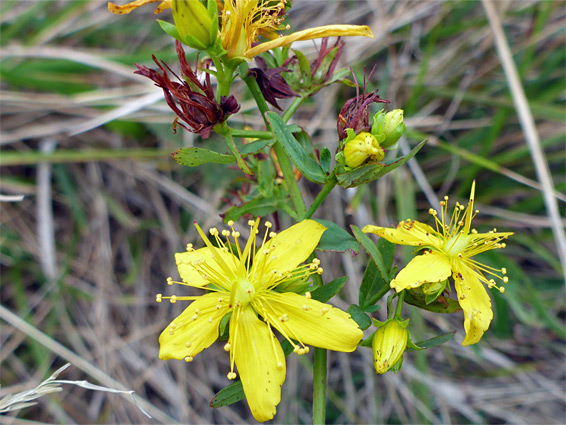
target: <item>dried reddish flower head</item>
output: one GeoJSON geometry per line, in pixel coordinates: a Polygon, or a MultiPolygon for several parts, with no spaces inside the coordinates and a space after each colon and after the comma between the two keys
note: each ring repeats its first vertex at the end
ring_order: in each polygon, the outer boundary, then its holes
{"type": "Polygon", "coordinates": [[[260,89],[265,98],[265,100],[278,109],[282,110],[277,103],[276,99],[280,99],[293,97],[297,97],[299,95],[293,91],[281,74],[283,72],[290,72],[284,66],[275,68],[268,68],[265,60],[258,56],[256,56],[254,61],[258,64],[258,68],[251,68],[248,70],[248,74],[256,79],[260,89]]]}
{"type": "MultiPolygon", "coordinates": [[[[227,97],[221,96],[220,104],[216,101],[210,80],[210,75],[205,72],[205,81],[201,82],[196,73],[187,62],[181,42],[176,41],[176,48],[181,68],[182,78],[178,77],[165,63],[152,56],[155,63],[159,66],[160,70],[154,70],[141,65],[135,65],[138,69],[135,73],[150,78],[157,86],[162,88],[167,103],[177,116],[172,126],[175,131],[177,123],[189,131],[200,134],[204,139],[208,138],[213,127],[217,124],[223,123],[229,115],[236,113],[241,108],[233,96],[227,97]],[[171,81],[168,72],[175,76],[178,81],[171,81]],[[178,120],[180,118],[188,127],[178,120]]],[[[210,65],[206,62],[202,65],[206,68],[210,65]]]]}
{"type": "Polygon", "coordinates": [[[339,115],[337,125],[337,129],[340,140],[346,139],[347,135],[346,129],[351,128],[357,134],[361,132],[367,132],[370,130],[369,119],[369,106],[373,103],[391,103],[387,100],[381,99],[376,90],[370,93],[366,93],[367,82],[371,77],[374,67],[366,79],[364,72],[364,82],[362,95],[359,92],[360,87],[354,75],[353,75],[356,86],[356,96],[346,101],[339,115]]]}

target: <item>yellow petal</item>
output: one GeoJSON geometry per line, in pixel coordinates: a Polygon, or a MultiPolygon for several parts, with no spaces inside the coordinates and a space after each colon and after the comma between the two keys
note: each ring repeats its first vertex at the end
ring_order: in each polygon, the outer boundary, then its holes
{"type": "Polygon", "coordinates": [[[493,314],[491,306],[491,301],[484,286],[479,279],[475,271],[460,262],[455,268],[453,276],[455,281],[455,286],[458,296],[458,301],[464,312],[465,319],[464,326],[466,332],[466,336],[462,344],[465,346],[477,343],[488,328],[493,318],[493,314]]]}
{"type": "Polygon", "coordinates": [[[234,351],[234,359],[242,382],[245,395],[254,418],[258,421],[262,422],[272,419],[276,412],[276,407],[281,399],[281,386],[285,379],[285,357],[280,344],[267,324],[258,319],[252,309],[248,306],[239,310],[239,314],[235,317],[237,312],[233,313],[230,323],[230,342],[234,351]]]}
{"type": "Polygon", "coordinates": [[[275,48],[289,45],[295,41],[306,40],[335,36],[364,36],[374,38],[370,28],[368,26],[350,25],[328,25],[326,26],[318,27],[304,30],[263,43],[251,48],[244,53],[245,57],[252,58],[259,54],[275,48]]]}
{"type": "Polygon", "coordinates": [[[223,301],[219,303],[219,298],[223,298],[221,293],[210,293],[204,295],[193,302],[163,331],[159,338],[160,347],[159,358],[163,360],[170,359],[184,359],[188,357],[193,357],[203,350],[207,348],[218,338],[219,324],[223,316],[229,312],[229,295],[225,295],[223,301]],[[219,310],[216,306],[220,306],[219,310]]]}
{"type": "Polygon", "coordinates": [[[355,350],[358,343],[363,338],[363,333],[348,313],[332,306],[294,293],[279,293],[269,292],[262,295],[257,309],[254,302],[254,308],[275,328],[282,334],[304,344],[336,351],[350,352],[355,350]]]}
{"type": "Polygon", "coordinates": [[[162,11],[171,7],[171,0],[136,0],[121,6],[115,4],[111,2],[108,2],[108,9],[111,13],[118,14],[129,14],[133,10],[147,4],[159,2],[161,1],[161,3],[155,11],[156,14],[162,11]]]}
{"type": "Polygon", "coordinates": [[[308,258],[308,257],[314,250],[326,228],[319,223],[313,220],[303,220],[278,234],[259,249],[254,260],[252,271],[250,275],[250,280],[254,282],[260,282],[262,286],[266,285],[280,274],[284,274],[291,271],[308,258]],[[265,254],[266,250],[270,251],[265,254]]]}
{"type": "Polygon", "coordinates": [[[395,228],[391,228],[367,225],[362,229],[362,232],[375,234],[395,244],[414,246],[425,246],[440,247],[441,245],[440,239],[435,229],[428,225],[417,221],[408,221],[406,222],[402,222],[395,228]]]}
{"type": "Polygon", "coordinates": [[[450,262],[447,256],[433,251],[426,251],[425,254],[417,256],[410,261],[406,267],[399,272],[395,279],[391,281],[390,286],[398,292],[410,288],[415,288],[424,283],[431,283],[443,281],[449,277],[451,273],[451,267],[450,262]]]}
{"type": "Polygon", "coordinates": [[[202,287],[209,284],[214,283],[220,284],[225,290],[230,290],[232,280],[238,265],[238,259],[230,253],[217,248],[212,248],[206,247],[197,250],[175,254],[176,263],[182,281],[193,287],[202,287]],[[217,261],[220,259],[224,260],[221,262],[217,261]],[[224,269],[228,266],[228,270],[224,269]]]}

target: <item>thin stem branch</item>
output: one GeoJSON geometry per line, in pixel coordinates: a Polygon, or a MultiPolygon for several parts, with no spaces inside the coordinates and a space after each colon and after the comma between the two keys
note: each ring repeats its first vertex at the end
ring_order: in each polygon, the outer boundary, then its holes
{"type": "Polygon", "coordinates": [[[231,128],[232,137],[261,139],[265,140],[270,139],[274,137],[272,133],[268,131],[260,131],[240,129],[231,128]]]}
{"type": "Polygon", "coordinates": [[[326,183],[313,202],[309,209],[306,213],[304,218],[307,219],[311,218],[322,203],[328,195],[333,189],[337,183],[336,177],[326,183]]]}

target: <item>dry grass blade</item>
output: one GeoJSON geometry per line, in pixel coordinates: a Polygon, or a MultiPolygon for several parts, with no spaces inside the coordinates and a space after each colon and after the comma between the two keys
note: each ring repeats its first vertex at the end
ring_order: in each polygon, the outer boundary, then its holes
{"type": "MultiPolygon", "coordinates": [[[[118,382],[103,372],[98,368],[37,329],[29,324],[13,313],[4,307],[0,305],[0,318],[15,327],[74,365],[99,381],[110,387],[120,388],[122,389],[112,391],[120,391],[121,394],[126,394],[131,395],[131,391],[126,389],[118,382]]],[[[155,407],[144,399],[132,399],[137,405],[141,406],[143,412],[152,416],[163,423],[176,423],[176,421],[165,413],[155,407]]]]}
{"type": "Polygon", "coordinates": [[[482,0],[485,9],[493,32],[499,57],[505,73],[515,107],[529,147],[537,175],[542,187],[542,191],[548,215],[552,223],[555,242],[562,267],[564,280],[566,285],[566,237],[556,199],[553,195],[554,187],[548,164],[541,146],[540,141],[533,117],[508,44],[503,29],[499,16],[491,0],[482,0]]]}

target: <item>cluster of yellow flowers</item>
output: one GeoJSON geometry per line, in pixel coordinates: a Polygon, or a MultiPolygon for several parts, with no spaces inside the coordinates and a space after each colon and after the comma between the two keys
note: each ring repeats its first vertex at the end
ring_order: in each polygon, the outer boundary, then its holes
{"type": "MultiPolygon", "coordinates": [[[[248,221],[246,243],[230,219],[226,230],[210,229],[208,235],[195,223],[196,228],[205,245],[197,250],[189,243],[185,252],[175,254],[181,282],[167,278],[167,283],[201,289],[207,292],[198,296],[157,294],[157,302],[192,301],[188,307],[168,325],[159,338],[161,359],[177,359],[189,362],[219,339],[228,337],[223,349],[229,353],[230,367],[227,377],[232,380],[239,376],[253,416],[259,421],[271,420],[281,399],[281,388],[286,376],[285,354],[275,331],[300,355],[309,353],[309,346],[344,352],[353,352],[365,335],[349,314],[329,304],[315,300],[305,284],[311,276],[323,274],[320,260],[310,257],[327,229],[317,221],[306,219],[276,234],[270,221],[264,221],[264,233],[259,237],[260,218],[248,221]]],[[[236,66],[274,48],[286,46],[295,41],[334,36],[373,36],[368,26],[348,25],[328,25],[280,36],[277,31],[290,28],[282,23],[288,6],[286,0],[136,0],[120,7],[109,2],[109,11],[122,15],[148,3],[159,3],[156,14],[171,7],[175,25],[165,23],[161,26],[177,40],[177,50],[185,79],[178,83],[170,81],[164,64],[156,61],[162,72],[139,66],[138,73],[149,77],[165,90],[167,102],[193,129],[205,137],[240,107],[228,92],[236,66]],[[206,84],[201,84],[186,60],[182,44],[208,52],[216,67],[214,72],[221,96],[214,97],[208,72],[206,84]],[[258,43],[260,35],[268,40],[258,43]],[[223,69],[230,73],[224,79],[223,69]]],[[[484,286],[503,292],[508,281],[505,268],[496,269],[474,260],[476,255],[486,251],[505,247],[504,241],[513,233],[493,231],[480,233],[473,229],[475,185],[474,181],[467,207],[457,203],[450,215],[447,196],[441,203],[440,210],[429,210],[435,221],[434,227],[411,219],[402,220],[395,228],[366,225],[362,231],[375,234],[395,244],[414,246],[417,255],[388,283],[399,295],[398,307],[403,305],[403,291],[414,291],[437,297],[450,291],[449,278],[453,280],[459,306],[464,311],[465,345],[477,343],[490,325],[493,315],[490,298],[484,286]]],[[[342,148],[336,160],[342,164],[344,188],[380,178],[386,149],[393,149],[405,130],[403,111],[379,112],[370,127],[367,107],[374,102],[387,103],[375,93],[367,93],[363,92],[346,103],[339,117],[338,132],[342,148]],[[368,176],[355,174],[366,164],[368,176]]],[[[399,369],[407,348],[420,348],[414,345],[399,310],[385,322],[379,323],[372,337],[376,373],[399,369]]],[[[281,79],[279,97],[297,96],[281,79]]],[[[267,79],[274,76],[260,67],[254,71],[267,79]]],[[[334,174],[318,182],[338,184],[334,174]]]]}

